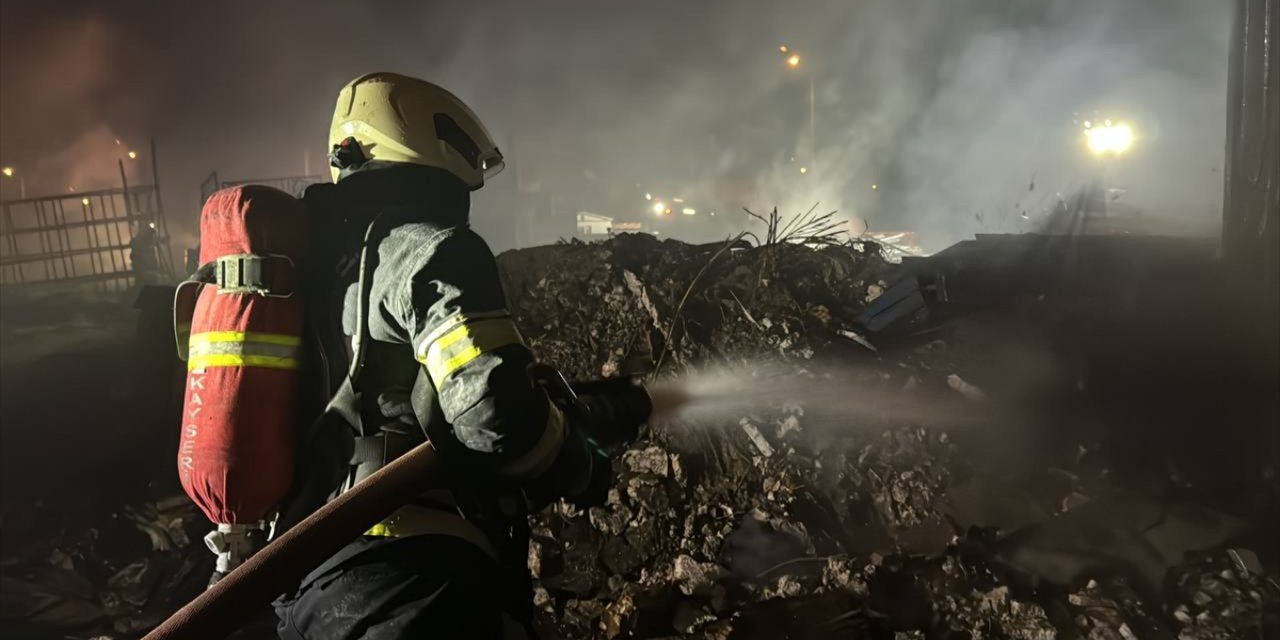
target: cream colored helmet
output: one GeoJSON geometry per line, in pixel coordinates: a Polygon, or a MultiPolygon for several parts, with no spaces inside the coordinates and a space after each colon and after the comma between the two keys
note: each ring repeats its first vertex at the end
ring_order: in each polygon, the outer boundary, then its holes
{"type": "MultiPolygon", "coordinates": [[[[360,147],[352,151],[369,160],[414,164],[440,168],[453,174],[474,191],[504,167],[503,157],[489,133],[471,109],[449,91],[423,80],[387,72],[376,72],[359,77],[343,88],[339,95],[329,134],[329,142],[336,155],[349,138],[360,147]]],[[[336,166],[332,169],[333,181],[338,182],[341,170],[336,166]]]]}

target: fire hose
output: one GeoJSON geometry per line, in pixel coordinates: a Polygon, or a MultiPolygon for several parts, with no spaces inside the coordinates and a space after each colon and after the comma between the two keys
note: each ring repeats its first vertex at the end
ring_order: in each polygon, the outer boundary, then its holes
{"type": "MultiPolygon", "coordinates": [[[[143,640],[216,640],[234,632],[257,608],[273,600],[325,560],[426,489],[443,484],[445,469],[430,442],[420,445],[390,463],[305,518],[156,627],[143,640]]],[[[631,441],[653,410],[653,402],[647,390],[623,379],[568,385],[555,369],[548,367],[530,372],[556,403],[574,413],[575,421],[604,446],[631,441]]]]}

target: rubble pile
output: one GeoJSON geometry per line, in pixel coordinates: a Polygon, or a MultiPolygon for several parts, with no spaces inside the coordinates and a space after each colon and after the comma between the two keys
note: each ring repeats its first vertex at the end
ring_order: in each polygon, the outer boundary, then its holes
{"type": "Polygon", "coordinates": [[[68,637],[124,638],[139,637],[204,588],[213,563],[199,538],[207,528],[207,522],[185,495],[175,495],[157,500],[145,500],[104,511],[87,504],[82,511],[64,512],[61,505],[36,504],[26,509],[9,508],[3,516],[3,557],[0,561],[0,615],[7,631],[23,637],[48,637],[50,630],[86,635],[68,637]]]}
{"type": "Polygon", "coordinates": [[[1238,637],[1241,631],[1255,631],[1261,638],[1264,628],[1274,632],[1274,627],[1267,627],[1265,620],[1268,615],[1272,625],[1280,614],[1280,584],[1272,577],[1267,577],[1254,554],[1248,550],[1231,549],[1221,553],[1203,554],[1172,572],[1169,580],[1174,596],[1172,615],[1176,622],[1179,640],[1221,640],[1238,637]]]}
{"type": "Polygon", "coordinates": [[[505,288],[525,336],[542,358],[561,367],[569,379],[648,374],[663,366],[735,363],[769,354],[784,360],[809,359],[820,350],[834,345],[857,349],[856,343],[838,332],[852,330],[854,317],[865,306],[869,293],[883,290],[882,278],[889,266],[876,243],[862,242],[811,249],[799,244],[783,243],[751,248],[744,240],[697,246],[640,234],[626,234],[604,243],[571,243],[506,252],[499,257],[505,288]]]}
{"type": "MultiPolygon", "coordinates": [[[[786,403],[715,425],[653,430],[615,459],[616,484],[605,505],[582,511],[561,503],[534,517],[530,564],[536,579],[541,634],[549,638],[699,637],[923,637],[1086,638],[1173,637],[1167,614],[1127,592],[1092,582],[1075,593],[1046,595],[1011,578],[992,552],[966,558],[965,533],[948,513],[947,490],[968,476],[964,452],[948,433],[888,419],[833,434],[806,429],[806,406],[786,403]]],[[[498,258],[517,323],[535,352],[574,380],[617,375],[664,377],[712,366],[780,365],[798,376],[812,375],[809,366],[828,358],[871,363],[881,371],[862,382],[887,393],[933,383],[973,402],[987,400],[982,389],[958,375],[946,343],[928,340],[899,362],[882,362],[861,342],[853,318],[883,290],[888,263],[873,242],[809,248],[800,244],[696,246],[627,234],[602,243],[570,243],[511,252],[498,258]]],[[[1045,517],[1088,501],[1079,483],[1050,478],[1045,517]]],[[[1259,629],[1259,616],[1246,621],[1227,610],[1232,630],[1259,629]]]]}
{"type": "MultiPolygon", "coordinates": [[[[540,635],[545,638],[861,638],[1172,639],[1265,638],[1280,628],[1280,588],[1251,549],[1217,546],[1195,556],[1143,561],[1156,583],[1105,568],[1125,564],[1095,546],[1110,530],[1145,559],[1150,529],[1216,529],[1203,509],[1182,517],[1152,501],[1118,500],[1106,453],[1090,443],[1064,459],[1012,461],[975,448],[975,433],[876,412],[848,414],[773,395],[714,421],[652,427],[613,460],[616,482],[603,505],[584,510],[559,502],[532,517],[529,556],[540,635]]],[[[749,384],[767,386],[776,374],[805,384],[822,380],[824,363],[857,364],[853,383],[863,392],[914,401],[925,391],[947,394],[960,403],[995,404],[1004,392],[987,373],[1001,366],[989,344],[959,330],[914,337],[898,348],[876,352],[854,320],[885,289],[891,267],[881,246],[871,242],[751,245],[740,240],[701,246],[627,234],[597,244],[575,242],[504,253],[498,260],[512,311],[530,347],[572,380],[627,375],[668,382],[719,369],[741,371],[749,384]]],[[[33,506],[7,506],[0,514],[0,626],[41,637],[134,639],[202,589],[213,560],[198,538],[209,526],[175,487],[168,444],[154,469],[139,467],[90,493],[80,486],[33,506]]],[[[1076,423],[1034,415],[1057,433],[1072,433],[1076,423]]],[[[237,637],[271,637],[267,621],[237,637]]]]}

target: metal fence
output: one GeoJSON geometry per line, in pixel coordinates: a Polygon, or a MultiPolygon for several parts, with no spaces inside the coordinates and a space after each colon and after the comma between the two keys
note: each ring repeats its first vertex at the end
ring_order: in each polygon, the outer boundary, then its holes
{"type": "Polygon", "coordinates": [[[0,202],[0,285],[6,288],[51,285],[87,286],[107,291],[128,290],[143,270],[165,280],[173,275],[166,227],[157,185],[137,186],[0,202]]]}

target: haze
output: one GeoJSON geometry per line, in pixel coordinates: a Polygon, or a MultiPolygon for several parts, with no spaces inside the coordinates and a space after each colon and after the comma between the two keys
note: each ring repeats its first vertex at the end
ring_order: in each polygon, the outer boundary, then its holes
{"type": "Polygon", "coordinates": [[[501,2],[117,3],[6,1],[0,5],[0,162],[21,169],[30,195],[117,185],[120,149],[156,142],[167,210],[177,244],[192,247],[201,179],[216,169],[224,179],[323,173],[332,100],[343,83],[370,70],[391,70],[432,79],[468,100],[493,131],[509,159],[508,170],[475,198],[475,222],[499,250],[569,235],[574,211],[594,211],[623,221],[651,216],[645,192],[696,201],[697,214],[669,221],[663,235],[704,242],[749,227],[741,208],[800,212],[815,204],[880,231],[916,230],[925,248],[935,251],[976,232],[1034,230],[1039,215],[1057,196],[1100,176],[1140,213],[1204,227],[1220,219],[1229,3],[1203,0],[1041,0],[750,2],[501,2]],[[1080,134],[1083,120],[1112,118],[1133,124],[1137,138],[1131,152],[1104,165],[1087,153],[1080,134]],[[511,221],[536,206],[533,196],[551,201],[571,218],[520,236],[511,221]],[[809,140],[809,79],[813,80],[815,146],[809,140]],[[797,69],[788,68],[783,45],[802,57],[797,69]]]}

